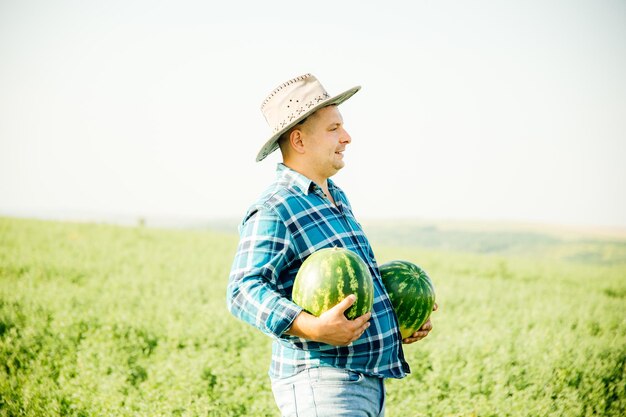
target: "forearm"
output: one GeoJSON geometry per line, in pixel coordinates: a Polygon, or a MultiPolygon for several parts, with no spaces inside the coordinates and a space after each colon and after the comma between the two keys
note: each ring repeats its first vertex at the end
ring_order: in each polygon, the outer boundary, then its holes
{"type": "Polygon", "coordinates": [[[314,341],[318,341],[319,336],[316,323],[317,318],[303,310],[298,315],[292,323],[291,327],[284,333],[286,334],[314,341]]]}
{"type": "Polygon", "coordinates": [[[347,345],[358,339],[369,326],[369,319],[372,313],[368,313],[353,320],[348,320],[344,314],[345,310],[351,306],[355,300],[355,296],[349,296],[338,304],[318,317],[312,315],[303,310],[298,315],[293,321],[292,326],[284,333],[294,336],[300,337],[305,339],[324,343],[336,346],[342,346],[347,345]]]}
{"type": "Polygon", "coordinates": [[[289,300],[278,293],[266,282],[261,277],[253,276],[235,282],[231,282],[228,289],[228,309],[236,317],[252,325],[267,334],[280,337],[288,327],[292,326],[294,319],[298,316],[302,309],[289,300]]]}

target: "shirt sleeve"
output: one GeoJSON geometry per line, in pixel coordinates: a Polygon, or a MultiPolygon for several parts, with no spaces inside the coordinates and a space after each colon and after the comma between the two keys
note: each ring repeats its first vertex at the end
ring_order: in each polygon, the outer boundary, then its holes
{"type": "Polygon", "coordinates": [[[240,240],[230,274],[227,292],[227,303],[229,311],[236,317],[252,325],[267,334],[279,337],[289,328],[302,309],[278,291],[281,287],[280,274],[293,257],[291,238],[284,224],[272,210],[261,208],[244,221],[240,233],[240,240]]]}

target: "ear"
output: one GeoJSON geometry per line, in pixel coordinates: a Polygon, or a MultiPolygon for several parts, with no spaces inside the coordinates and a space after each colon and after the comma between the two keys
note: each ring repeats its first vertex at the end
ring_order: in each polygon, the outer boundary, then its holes
{"type": "Polygon", "coordinates": [[[290,146],[295,152],[299,154],[303,154],[304,152],[304,147],[303,134],[301,130],[299,129],[295,129],[290,133],[289,138],[289,142],[290,146]]]}

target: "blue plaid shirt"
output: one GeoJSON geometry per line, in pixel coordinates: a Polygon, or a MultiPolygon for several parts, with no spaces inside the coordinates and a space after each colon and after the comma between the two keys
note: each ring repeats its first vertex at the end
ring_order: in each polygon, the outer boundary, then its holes
{"type": "Polygon", "coordinates": [[[274,379],[291,376],[307,368],[319,366],[332,366],[349,369],[380,377],[402,378],[410,371],[403,355],[401,340],[396,318],[381,279],[372,249],[360,225],[355,219],[346,196],[330,179],[327,186],[337,206],[327,199],[319,186],[309,179],[280,163],[277,169],[277,179],[249,209],[240,228],[240,241],[230,274],[227,295],[228,307],[232,314],[274,338],[269,375],[274,379]],[[374,279],[374,303],[369,327],[361,337],[347,346],[338,347],[285,334],[302,308],[291,301],[293,281],[302,262],[312,253],[320,249],[334,246],[347,248],[360,255],[367,264],[374,279]]]}

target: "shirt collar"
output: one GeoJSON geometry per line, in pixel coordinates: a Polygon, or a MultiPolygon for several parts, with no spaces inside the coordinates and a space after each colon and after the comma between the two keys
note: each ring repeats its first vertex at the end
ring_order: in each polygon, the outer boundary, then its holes
{"type": "Polygon", "coordinates": [[[313,184],[314,184],[312,180],[296,171],[288,167],[282,163],[279,163],[276,170],[277,180],[286,182],[290,186],[294,186],[298,188],[306,195],[308,194],[313,184]]]}
{"type": "MultiPolygon", "coordinates": [[[[277,177],[278,180],[282,180],[289,184],[298,188],[306,195],[317,185],[310,179],[304,175],[288,167],[282,163],[278,163],[276,171],[277,177]]],[[[327,180],[329,191],[333,190],[336,188],[334,184],[331,179],[327,180]]]]}

